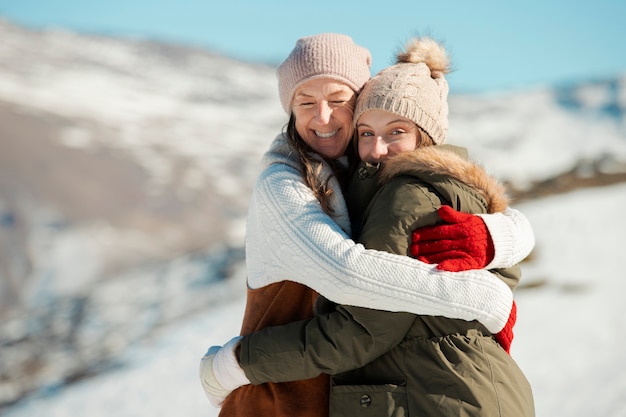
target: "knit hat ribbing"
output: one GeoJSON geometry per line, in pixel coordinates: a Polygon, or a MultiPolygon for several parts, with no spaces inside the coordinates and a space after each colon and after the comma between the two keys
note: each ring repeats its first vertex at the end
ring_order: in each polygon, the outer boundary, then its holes
{"type": "Polygon", "coordinates": [[[398,54],[396,64],[381,71],[367,83],[358,97],[354,115],[355,124],[364,112],[370,110],[382,110],[390,112],[413,121],[432,138],[435,144],[443,144],[447,138],[448,124],[448,106],[447,99],[449,87],[444,75],[449,72],[449,58],[444,48],[435,41],[429,38],[420,38],[412,41],[407,47],[406,51],[398,54]]]}
{"type": "Polygon", "coordinates": [[[371,54],[369,50],[354,43],[349,36],[331,33],[324,33],[299,39],[288,57],[277,69],[277,75],[279,83],[279,92],[281,103],[288,115],[291,111],[291,105],[295,91],[301,84],[312,79],[325,77],[334,79],[345,83],[358,93],[370,77],[371,54]]]}

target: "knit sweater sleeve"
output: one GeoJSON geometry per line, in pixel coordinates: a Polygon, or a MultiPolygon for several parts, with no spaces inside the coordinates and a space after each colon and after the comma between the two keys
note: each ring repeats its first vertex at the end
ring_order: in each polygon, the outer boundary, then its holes
{"type": "Polygon", "coordinates": [[[531,252],[535,244],[535,236],[531,225],[527,218],[519,211],[509,207],[503,213],[485,214],[478,215],[484,220],[494,243],[495,253],[494,259],[486,267],[486,269],[501,268],[509,268],[523,261],[531,252]]]}
{"type": "Polygon", "coordinates": [[[251,199],[246,236],[246,258],[248,270],[248,285],[253,289],[286,280],[291,280],[308,286],[336,303],[389,311],[442,316],[467,320],[477,320],[496,334],[506,323],[513,301],[512,292],[502,281],[486,270],[475,270],[456,273],[437,270],[434,266],[423,263],[409,257],[369,250],[351,240],[332,219],[322,211],[318,202],[297,171],[279,163],[269,167],[260,175],[251,199]]]}

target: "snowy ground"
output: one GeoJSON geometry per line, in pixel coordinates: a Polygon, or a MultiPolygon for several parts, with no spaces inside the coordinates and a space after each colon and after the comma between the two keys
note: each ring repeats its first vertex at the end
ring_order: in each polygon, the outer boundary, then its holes
{"type": "MultiPolygon", "coordinates": [[[[626,416],[626,367],[622,354],[626,339],[625,305],[623,298],[626,282],[621,268],[626,227],[622,209],[626,204],[626,184],[590,189],[518,205],[531,221],[537,237],[536,253],[532,262],[524,267],[524,282],[545,284],[517,291],[519,314],[512,354],[526,373],[534,389],[537,416],[582,417],[596,416],[609,417],[626,416]]],[[[239,287],[241,295],[193,318],[165,329],[155,338],[133,349],[120,360],[120,368],[61,390],[50,392],[7,410],[6,417],[67,417],[72,416],[105,417],[168,416],[205,417],[216,416],[218,411],[204,397],[197,375],[198,360],[208,346],[225,342],[238,331],[245,303],[243,275],[228,283],[223,283],[215,289],[227,294],[239,287]]]]}

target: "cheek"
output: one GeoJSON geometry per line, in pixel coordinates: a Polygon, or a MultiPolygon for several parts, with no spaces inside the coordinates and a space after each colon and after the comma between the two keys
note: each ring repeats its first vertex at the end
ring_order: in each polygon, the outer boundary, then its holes
{"type": "Polygon", "coordinates": [[[348,106],[343,106],[345,107],[340,107],[333,110],[331,119],[334,119],[334,122],[340,124],[344,129],[348,129],[348,128],[352,129],[353,123],[353,109],[348,106]]]}
{"type": "Polygon", "coordinates": [[[296,131],[300,134],[301,137],[305,137],[307,132],[307,127],[308,121],[304,120],[306,119],[302,117],[296,117],[295,126],[296,131]]]}
{"type": "Polygon", "coordinates": [[[363,141],[359,141],[358,146],[358,150],[359,156],[361,160],[367,160],[370,155],[372,151],[372,144],[363,141]]]}
{"type": "Polygon", "coordinates": [[[417,141],[414,137],[410,139],[403,140],[393,143],[390,147],[390,151],[394,154],[403,152],[410,151],[417,149],[417,141]]]}

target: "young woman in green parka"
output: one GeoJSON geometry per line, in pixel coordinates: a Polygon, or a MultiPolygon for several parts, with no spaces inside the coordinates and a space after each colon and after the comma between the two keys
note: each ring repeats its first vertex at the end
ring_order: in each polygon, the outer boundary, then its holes
{"type": "MultiPolygon", "coordinates": [[[[308,379],[323,373],[331,374],[330,416],[474,416],[534,417],[534,402],[529,382],[508,352],[509,340],[494,337],[481,323],[441,317],[390,312],[333,304],[320,297],[314,319],[264,329],[233,340],[227,345],[236,350],[237,362],[218,366],[240,366],[252,384],[308,379]]],[[[431,39],[415,39],[398,58],[398,63],[382,71],[368,82],[359,96],[354,114],[357,132],[356,145],[362,161],[355,171],[347,195],[355,239],[369,248],[408,255],[412,230],[439,223],[439,209],[447,206],[462,212],[477,214],[498,212],[508,206],[504,188],[481,167],[467,159],[467,152],[462,148],[444,145],[448,129],[447,80],[449,59],[443,47],[431,39]]],[[[514,290],[521,276],[520,268],[491,270],[514,290]]]]}

